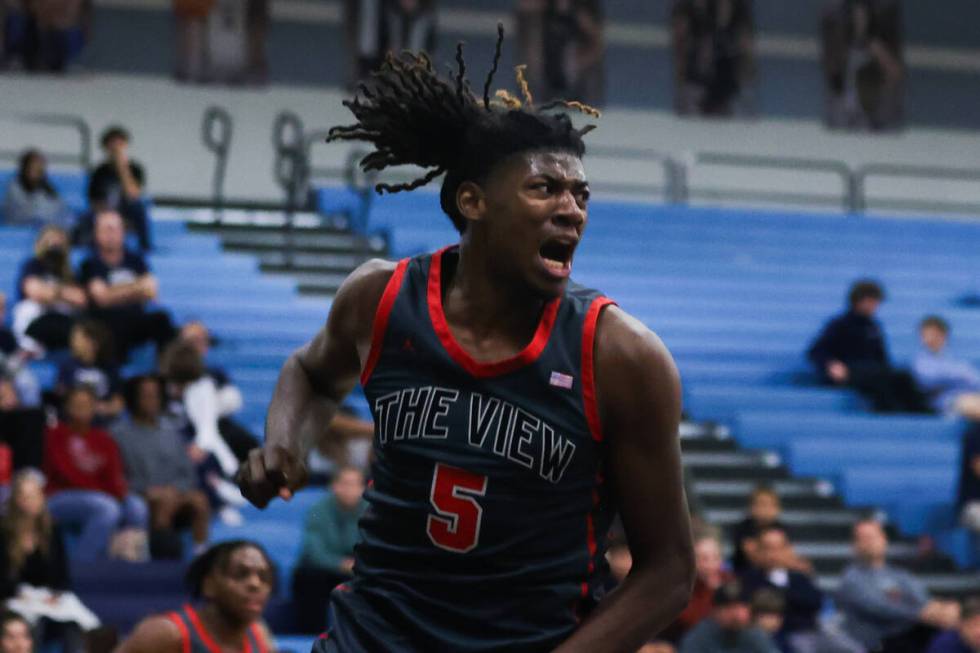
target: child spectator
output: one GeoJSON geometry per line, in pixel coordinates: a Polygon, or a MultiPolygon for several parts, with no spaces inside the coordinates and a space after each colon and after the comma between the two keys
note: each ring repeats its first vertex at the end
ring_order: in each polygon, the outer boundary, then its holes
{"type": "Polygon", "coordinates": [[[96,560],[108,556],[111,537],[119,526],[129,530],[128,539],[136,539],[135,531],[145,533],[147,522],[147,506],[140,497],[129,494],[118,449],[110,435],[101,429],[93,426],[97,396],[87,385],[70,388],[65,399],[65,420],[48,430],[45,436],[45,473],[48,478],[49,508],[56,522],[63,525],[82,528],[75,554],[79,560],[96,560]]]}
{"type": "Polygon", "coordinates": [[[782,631],[783,627],[785,603],[783,596],[778,592],[767,589],[760,589],[752,596],[751,609],[753,625],[768,635],[773,643],[784,653],[792,653],[789,645],[786,641],[782,631]]]}
{"type": "Polygon", "coordinates": [[[927,396],[935,412],[946,414],[957,414],[974,421],[980,421],[980,371],[967,360],[950,356],[946,350],[950,329],[949,323],[937,315],[929,315],[920,322],[920,336],[923,348],[917,355],[913,363],[912,372],[919,387],[927,396]]]}
{"type": "Polygon", "coordinates": [[[828,321],[809,349],[808,356],[824,383],[832,385],[852,387],[869,400],[874,410],[880,412],[930,412],[929,407],[909,373],[894,369],[891,365],[882,328],[875,316],[884,298],[884,289],[876,282],[867,279],[855,282],[851,287],[848,298],[849,307],[846,312],[828,321]]]}
{"type": "Polygon", "coordinates": [[[34,640],[29,623],[24,617],[12,611],[8,610],[0,613],[0,653],[34,653],[34,640]]]}
{"type": "MultiPolygon", "coordinates": [[[[758,566],[758,537],[762,530],[771,527],[783,528],[783,524],[779,521],[781,510],[780,498],[774,489],[765,485],[758,485],[750,495],[749,515],[735,525],[732,531],[732,540],[735,551],[732,558],[732,565],[735,572],[739,574],[754,566],[758,566]]],[[[811,570],[810,562],[795,555],[791,563],[792,568],[807,573],[811,570]]]]}
{"type": "Polygon", "coordinates": [[[59,397],[63,398],[68,390],[79,385],[86,385],[94,391],[97,398],[96,415],[100,422],[107,423],[118,416],[124,407],[121,391],[121,386],[112,350],[111,335],[104,325],[94,320],[82,320],[75,324],[71,331],[70,342],[71,356],[59,366],[56,390],[59,397]]]}
{"type": "Polygon", "coordinates": [[[64,641],[68,650],[81,652],[83,648],[82,631],[98,626],[98,619],[78,599],[70,590],[68,564],[61,532],[54,523],[45,503],[43,476],[35,470],[23,470],[15,476],[0,533],[0,597],[37,624],[38,640],[64,641]],[[57,621],[49,618],[52,608],[60,613],[57,621]]]}
{"type": "Polygon", "coordinates": [[[195,547],[199,553],[206,546],[209,531],[210,507],[206,495],[197,488],[197,474],[187,452],[186,440],[174,421],[162,415],[163,401],[162,381],[152,376],[141,376],[129,380],[126,385],[126,404],[129,416],[117,422],[112,432],[122,455],[130,491],[143,496],[149,506],[151,527],[155,533],[165,534],[175,529],[182,516],[190,522],[195,547]]]}
{"type": "Polygon", "coordinates": [[[80,265],[78,278],[88,295],[93,316],[106,324],[113,334],[120,360],[125,360],[132,349],[150,340],[156,344],[159,353],[176,333],[166,312],[147,310],[147,304],[156,298],[158,290],[157,281],[142,255],[125,249],[122,218],[115,210],[104,210],[97,213],[95,220],[95,244],[92,254],[80,265]]]}
{"type": "Polygon", "coordinates": [[[70,330],[76,313],[87,308],[87,299],[83,290],[75,281],[70,262],[70,246],[67,232],[56,226],[46,226],[37,236],[34,246],[34,256],[22,265],[17,283],[18,301],[13,310],[13,328],[23,348],[39,356],[48,351],[56,351],[68,347],[70,330]]]}
{"type": "Polygon", "coordinates": [[[363,498],[366,478],[358,468],[344,467],[336,475],[330,492],[310,508],[306,520],[299,563],[293,575],[293,591],[294,605],[302,632],[320,632],[324,629],[329,595],[333,588],[351,577],[354,563],[353,550],[359,539],[358,522],[367,505],[363,498]]]}
{"type": "Polygon", "coordinates": [[[121,126],[110,126],[101,136],[101,145],[106,156],[106,160],[94,169],[90,178],[88,190],[88,198],[93,214],[89,216],[87,225],[81,226],[80,238],[83,243],[87,241],[85,231],[93,229],[91,222],[101,211],[112,211],[120,214],[129,228],[136,232],[140,248],[144,253],[152,249],[148,214],[143,195],[145,180],[144,168],[138,163],[130,160],[128,152],[130,141],[130,134],[121,126]]]}
{"type": "Polygon", "coordinates": [[[927,653],[980,653],[980,597],[973,597],[964,602],[962,613],[962,619],[958,629],[945,632],[938,636],[931,644],[927,653]]]}
{"type": "Polygon", "coordinates": [[[735,575],[723,568],[721,544],[716,533],[710,530],[697,536],[694,543],[696,570],[697,574],[694,587],[688,605],[676,620],[661,634],[662,638],[672,642],[679,642],[683,635],[711,614],[713,597],[716,590],[724,584],[733,580],[735,575]]]}
{"type": "Polygon", "coordinates": [[[4,222],[9,225],[40,226],[50,225],[67,227],[73,219],[73,215],[47,177],[46,161],[40,150],[30,149],[22,154],[19,161],[18,174],[10,181],[5,194],[1,213],[4,222]]]}
{"type": "Polygon", "coordinates": [[[711,616],[701,622],[684,637],[679,653],[779,653],[778,649],[770,642],[765,633],[752,626],[748,600],[737,580],[721,586],[715,591],[713,599],[713,608],[711,616]]]}

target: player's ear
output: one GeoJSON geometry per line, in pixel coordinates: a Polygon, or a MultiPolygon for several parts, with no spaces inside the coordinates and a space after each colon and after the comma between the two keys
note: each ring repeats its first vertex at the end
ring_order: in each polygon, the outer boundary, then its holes
{"type": "Polygon", "coordinates": [[[208,574],[203,580],[201,586],[201,597],[208,600],[213,600],[215,595],[214,579],[212,574],[208,574]]]}
{"type": "Polygon", "coordinates": [[[477,222],[482,220],[486,209],[486,200],[484,191],[479,185],[471,181],[464,181],[458,187],[456,193],[456,203],[460,214],[469,222],[477,222]]]}

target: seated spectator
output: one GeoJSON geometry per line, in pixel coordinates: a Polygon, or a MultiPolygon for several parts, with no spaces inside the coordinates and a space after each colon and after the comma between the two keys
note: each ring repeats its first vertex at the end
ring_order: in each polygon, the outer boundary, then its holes
{"type": "Polygon", "coordinates": [[[155,343],[159,352],[176,335],[169,316],[165,311],[147,310],[147,304],[157,297],[158,284],[142,255],[125,249],[122,219],[117,211],[104,210],[97,213],[95,220],[95,243],[92,254],[83,261],[79,269],[78,278],[89,298],[92,316],[105,323],[113,334],[120,360],[125,360],[132,349],[141,344],[150,341],[155,343]]]}
{"type": "Polygon", "coordinates": [[[114,363],[114,355],[112,350],[111,335],[104,325],[94,320],[82,320],[75,324],[71,331],[70,342],[71,356],[59,365],[56,389],[59,398],[63,398],[68,390],[79,385],[86,385],[94,391],[97,397],[96,416],[101,423],[108,423],[119,415],[124,407],[118,371],[114,363]]]}
{"type": "Polygon", "coordinates": [[[84,651],[82,633],[99,625],[98,618],[87,609],[70,590],[68,566],[62,534],[53,521],[45,503],[43,476],[37,470],[27,469],[15,475],[0,530],[0,597],[11,607],[37,623],[38,641],[65,642],[69,651],[84,651]],[[58,619],[52,619],[52,608],[60,613],[58,619]]]}
{"type": "MultiPolygon", "coordinates": [[[[782,527],[779,517],[781,512],[781,503],[778,495],[773,489],[766,485],[758,485],[753,491],[750,497],[749,510],[748,516],[734,525],[731,535],[734,551],[732,558],[732,567],[736,573],[740,573],[753,566],[757,566],[757,550],[758,546],[757,537],[763,529],[771,526],[782,527]]],[[[801,560],[793,565],[798,570],[805,571],[806,561],[801,560]]]]}
{"type": "Polygon", "coordinates": [[[715,532],[706,532],[697,536],[694,543],[696,570],[697,575],[689,603],[673,624],[663,631],[660,636],[664,639],[675,643],[679,642],[685,633],[689,631],[701,621],[709,616],[712,610],[712,602],[715,591],[724,584],[734,580],[734,575],[723,567],[721,544],[715,532]]]}
{"type": "MultiPolygon", "coordinates": [[[[112,432],[121,452],[130,492],[142,495],[149,507],[151,529],[158,534],[165,534],[174,530],[182,518],[190,522],[194,544],[198,553],[205,547],[209,535],[210,507],[206,495],[197,488],[197,474],[187,452],[186,440],[175,423],[162,415],[163,391],[161,380],[152,376],[143,376],[128,380],[126,387],[126,403],[129,416],[117,422],[112,432]]],[[[151,535],[151,545],[156,541],[151,535]]]]}
{"type": "Polygon", "coordinates": [[[87,195],[92,212],[80,221],[76,240],[81,244],[91,244],[93,230],[98,227],[93,223],[102,212],[116,212],[123,218],[126,226],[137,234],[140,249],[145,253],[152,249],[149,220],[144,197],[145,174],[141,164],[130,160],[128,152],[130,137],[127,131],[119,126],[111,126],[102,134],[101,143],[107,159],[91,172],[87,195]]]}
{"type": "MultiPolygon", "coordinates": [[[[108,433],[92,425],[95,414],[96,396],[89,387],[82,385],[69,390],[65,400],[65,420],[48,430],[45,436],[45,473],[48,478],[49,508],[57,523],[67,528],[78,528],[82,531],[75,550],[78,560],[94,560],[105,558],[109,553],[110,539],[120,526],[126,534],[120,541],[139,539],[138,533],[145,534],[147,523],[147,507],[142,498],[129,493],[123,471],[123,464],[116,444],[108,433]]],[[[139,553],[131,550],[128,554],[135,557],[139,553]]]]}
{"type": "Polygon", "coordinates": [[[679,115],[731,115],[735,112],[744,88],[750,83],[754,72],[754,43],[752,5],[744,0],[675,0],[672,12],[672,27],[675,109],[679,115]]]}
{"type": "Polygon", "coordinates": [[[250,450],[259,446],[258,439],[243,426],[231,417],[243,407],[243,400],[241,392],[225,369],[208,361],[212,340],[210,332],[202,321],[192,321],[185,324],[180,331],[180,339],[192,345],[206,365],[206,374],[214,383],[217,394],[218,430],[239,461],[245,461],[250,450]]]}
{"type": "Polygon", "coordinates": [[[0,442],[9,447],[15,470],[27,467],[40,468],[43,463],[43,451],[45,419],[43,411],[37,408],[25,406],[22,402],[12,377],[0,373],[0,442]]]}
{"type": "Polygon", "coordinates": [[[920,324],[920,337],[924,348],[917,354],[913,364],[912,372],[919,387],[927,396],[933,409],[939,413],[950,415],[959,415],[974,421],[980,421],[980,371],[967,360],[950,356],[946,351],[950,328],[948,323],[939,316],[932,315],[924,318],[920,324]]]}
{"type": "Polygon", "coordinates": [[[753,596],[757,591],[765,589],[779,593],[785,602],[781,634],[789,643],[792,649],[801,652],[823,650],[831,646],[822,642],[825,638],[819,629],[817,618],[823,603],[823,595],[810,576],[791,567],[796,557],[784,528],[776,526],[768,526],[758,535],[758,566],[747,570],[741,575],[741,581],[748,596],[753,596]]]}
{"type": "Polygon", "coordinates": [[[861,279],[853,284],[849,292],[849,310],[832,319],[826,324],[809,349],[808,356],[824,383],[839,386],[851,386],[870,401],[874,410],[880,412],[930,412],[928,405],[909,373],[894,369],[890,363],[884,335],[875,314],[884,298],[884,291],[877,282],[861,279]]]}
{"type": "Polygon", "coordinates": [[[8,610],[0,613],[0,653],[34,653],[34,640],[30,625],[24,617],[12,611],[8,610]]]}
{"type": "Polygon", "coordinates": [[[958,629],[945,632],[939,635],[931,644],[927,653],[980,653],[980,597],[973,597],[965,602],[963,606],[961,623],[958,629]]]}
{"type": "Polygon", "coordinates": [[[67,227],[74,217],[48,179],[46,169],[46,160],[41,152],[33,148],[23,153],[20,158],[17,176],[11,180],[6,190],[0,214],[6,224],[38,227],[47,225],[67,227]]]}
{"type": "Polygon", "coordinates": [[[329,595],[333,588],[351,577],[354,563],[353,552],[354,546],[359,540],[358,522],[366,507],[363,497],[366,482],[363,473],[355,468],[347,467],[340,470],[331,486],[331,491],[309,509],[306,520],[299,561],[293,576],[293,600],[300,632],[321,632],[325,626],[329,595]]]}
{"type": "Polygon", "coordinates": [[[22,57],[24,67],[29,71],[64,72],[69,64],[81,51],[84,45],[85,33],[84,25],[90,17],[91,3],[84,0],[33,0],[23,3],[24,18],[22,40],[18,54],[22,57]]]}
{"type": "Polygon", "coordinates": [[[374,426],[372,422],[360,418],[355,409],[347,404],[342,404],[334,415],[323,437],[311,447],[307,460],[307,465],[311,483],[322,483],[333,475],[338,468],[346,466],[353,466],[367,472],[370,466],[374,426]]]}
{"type": "Polygon", "coordinates": [[[888,541],[882,525],[873,519],[865,519],[855,524],[853,532],[853,546],[856,560],[845,570],[837,596],[837,604],[844,617],[844,629],[848,634],[867,648],[886,653],[909,653],[922,650],[936,633],[936,629],[955,628],[959,625],[959,605],[950,602],[931,600],[923,583],[907,572],[890,566],[886,561],[888,541]]]}
{"type": "Polygon", "coordinates": [[[761,589],[752,596],[751,607],[752,622],[754,626],[765,633],[779,650],[785,653],[793,653],[784,635],[783,630],[785,603],[783,596],[778,592],[766,589],[761,589]]]}
{"type": "Polygon", "coordinates": [[[21,349],[13,332],[3,325],[6,314],[6,295],[0,291],[0,377],[10,378],[13,382],[18,396],[18,403],[27,406],[36,406],[40,404],[40,386],[34,374],[26,365],[31,356],[30,352],[21,349]]]}
{"type": "Polygon", "coordinates": [[[976,533],[980,533],[980,425],[974,424],[965,431],[962,441],[956,507],[963,525],[976,533]]]}
{"type": "Polygon", "coordinates": [[[738,581],[732,581],[721,586],[714,593],[712,615],[708,618],[703,620],[685,636],[680,647],[680,653],[779,653],[778,649],[772,644],[764,632],[752,626],[748,601],[738,581]]]}
{"type": "Polygon", "coordinates": [[[87,308],[87,299],[83,290],[76,282],[71,268],[69,239],[67,233],[59,227],[47,226],[39,234],[34,243],[34,256],[22,265],[17,283],[18,299],[13,312],[13,327],[21,347],[41,357],[47,351],[56,351],[68,347],[70,330],[76,313],[87,308]]]}

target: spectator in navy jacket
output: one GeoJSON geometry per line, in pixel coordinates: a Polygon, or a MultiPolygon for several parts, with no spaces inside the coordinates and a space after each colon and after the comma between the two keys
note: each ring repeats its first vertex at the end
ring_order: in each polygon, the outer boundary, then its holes
{"type": "Polygon", "coordinates": [[[97,397],[96,412],[99,423],[107,423],[119,415],[123,410],[122,388],[112,349],[111,334],[103,324],[93,320],[81,320],[72,327],[70,339],[71,356],[62,362],[59,367],[56,390],[59,397],[63,398],[69,389],[84,384],[92,388],[97,397]]]}
{"type": "Polygon", "coordinates": [[[947,631],[937,637],[932,643],[927,653],[980,653],[980,595],[967,600],[964,604],[962,612],[962,619],[958,630],[947,631]]]}
{"type": "Polygon", "coordinates": [[[928,405],[909,373],[894,369],[890,363],[884,334],[876,314],[885,296],[884,290],[877,282],[865,279],[854,282],[849,292],[849,306],[846,312],[829,320],[808,350],[808,357],[825,384],[853,387],[870,401],[874,410],[881,412],[930,412],[928,405]]]}
{"type": "Polygon", "coordinates": [[[155,342],[158,352],[176,335],[168,313],[158,310],[148,310],[147,304],[157,298],[158,284],[143,256],[125,248],[123,222],[119,212],[112,210],[102,210],[95,217],[95,243],[92,253],[80,266],[78,277],[88,295],[93,316],[106,324],[112,331],[121,361],[125,359],[132,348],[149,341],[155,342]]]}

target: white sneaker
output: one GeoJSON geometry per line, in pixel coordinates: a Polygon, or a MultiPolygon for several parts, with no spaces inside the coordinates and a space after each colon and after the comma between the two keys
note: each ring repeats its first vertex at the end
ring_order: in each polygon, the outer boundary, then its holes
{"type": "Polygon", "coordinates": [[[239,510],[230,506],[225,506],[219,510],[218,516],[223,524],[230,527],[236,527],[244,525],[244,518],[239,510]]]}
{"type": "Polygon", "coordinates": [[[210,484],[218,496],[222,501],[230,506],[237,507],[242,507],[246,505],[247,501],[242,495],[238,486],[225,479],[215,475],[210,480],[210,484]]]}

